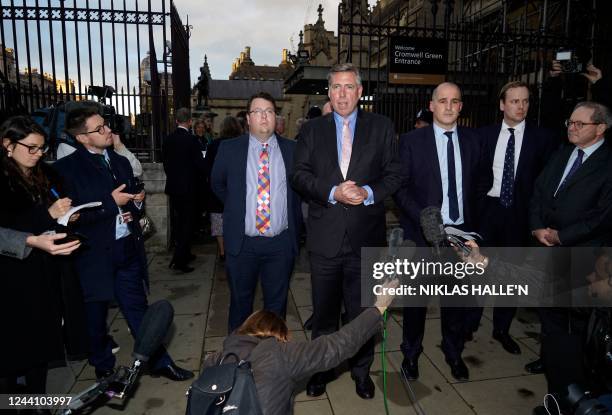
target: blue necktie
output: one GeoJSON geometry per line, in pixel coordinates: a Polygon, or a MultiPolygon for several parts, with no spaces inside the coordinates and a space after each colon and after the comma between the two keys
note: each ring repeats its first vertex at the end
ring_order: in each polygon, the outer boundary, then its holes
{"type": "Polygon", "coordinates": [[[447,145],[447,160],[448,182],[449,217],[454,223],[459,217],[458,199],[456,185],[456,178],[454,154],[454,147],[452,139],[452,131],[448,131],[444,133],[448,138],[447,145]]]}
{"type": "Polygon", "coordinates": [[[515,141],[514,128],[508,128],[510,135],[505,154],[504,164],[500,195],[500,202],[502,206],[507,208],[512,206],[513,200],[514,176],[515,141]]]}
{"type": "Polygon", "coordinates": [[[583,156],[584,156],[584,152],[582,149],[578,149],[578,153],[576,159],[572,165],[567,175],[557,190],[556,194],[555,195],[559,193],[564,187],[567,183],[571,176],[575,174],[575,173],[579,168],[582,164],[583,156]]]}

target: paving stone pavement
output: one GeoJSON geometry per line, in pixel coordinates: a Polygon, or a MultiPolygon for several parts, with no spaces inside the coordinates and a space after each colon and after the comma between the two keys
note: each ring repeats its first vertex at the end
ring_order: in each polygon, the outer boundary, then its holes
{"type": "MultiPolygon", "coordinates": [[[[399,346],[402,334],[401,310],[392,310],[388,322],[387,361],[387,401],[390,414],[525,415],[541,402],[547,386],[543,375],[530,375],[523,370],[524,364],[536,358],[539,348],[537,337],[539,326],[535,311],[520,309],[510,333],[520,343],[523,353],[517,356],[508,354],[491,337],[493,312],[486,308],[480,327],[473,341],[467,344],[463,355],[470,372],[470,382],[458,382],[453,379],[440,349],[440,327],[438,310],[430,307],[427,318],[424,352],[419,361],[421,377],[407,388],[399,374],[402,357],[399,346]]],[[[171,256],[167,254],[150,254],[151,302],[164,297],[173,304],[175,311],[174,323],[165,341],[170,354],[179,365],[195,371],[198,377],[200,366],[207,353],[219,350],[226,332],[229,303],[229,293],[223,264],[217,261],[213,243],[195,246],[197,258],[193,265],[197,269],[191,274],[179,274],[166,268],[171,256]]],[[[358,398],[346,367],[339,368],[339,378],[328,385],[326,394],[318,398],[309,398],[305,392],[305,381],[297,394],[294,410],[297,415],[315,414],[356,415],[385,413],[382,387],[381,344],[379,339],[371,374],[377,390],[374,399],[366,401],[358,398]]],[[[124,402],[114,401],[87,411],[98,415],[124,413],[129,414],[184,414],[186,405],[185,393],[191,382],[174,382],[161,378],[153,378],[145,374],[140,379],[131,399],[124,402]]],[[[307,255],[304,251],[296,262],[289,299],[287,321],[294,340],[307,340],[311,333],[303,329],[303,323],[311,314],[310,278],[307,255]]],[[[69,367],[50,370],[47,392],[75,394],[94,383],[93,369],[84,362],[71,362],[69,367]]],[[[110,331],[121,347],[117,364],[130,365],[133,341],[120,312],[112,308],[109,318],[110,331]]]]}

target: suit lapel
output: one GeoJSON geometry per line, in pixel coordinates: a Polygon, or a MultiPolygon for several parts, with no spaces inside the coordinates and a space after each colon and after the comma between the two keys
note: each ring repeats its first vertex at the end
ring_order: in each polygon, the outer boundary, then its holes
{"type": "MultiPolygon", "coordinates": [[[[607,153],[609,150],[605,142],[593,154],[587,158],[574,174],[570,177],[564,187],[562,188],[560,193],[568,189],[573,185],[581,180],[593,172],[600,170],[602,162],[606,160],[607,153]]],[[[567,158],[566,161],[567,164],[567,158]]]]}
{"type": "Polygon", "coordinates": [[[249,139],[249,134],[242,136],[237,154],[238,162],[237,166],[242,166],[242,174],[238,175],[239,184],[241,193],[246,201],[246,183],[247,165],[248,161],[247,159],[248,155],[249,139]]]}
{"type": "Polygon", "coordinates": [[[523,136],[521,148],[519,155],[519,158],[515,175],[515,183],[523,172],[526,167],[525,167],[529,160],[526,159],[530,158],[535,152],[535,145],[534,136],[531,134],[532,130],[529,125],[526,124],[523,136]]]}
{"type": "Polygon", "coordinates": [[[469,148],[469,144],[466,138],[467,133],[463,129],[458,127],[457,130],[459,147],[460,151],[461,158],[462,178],[462,188],[464,211],[466,204],[465,200],[470,191],[468,187],[470,180],[470,170],[469,166],[471,165],[471,152],[469,148]]]}
{"type": "Polygon", "coordinates": [[[367,143],[369,120],[366,114],[362,111],[358,110],[355,127],[350,163],[347,172],[347,178],[351,173],[359,164],[359,159],[363,153],[363,150],[367,143]]]}
{"type": "Polygon", "coordinates": [[[440,195],[443,195],[440,167],[437,150],[433,126],[425,127],[425,141],[424,145],[429,155],[427,159],[430,165],[428,170],[433,172],[433,179],[435,183],[435,189],[439,189],[440,195]]]}
{"type": "Polygon", "coordinates": [[[336,126],[334,118],[333,113],[328,115],[327,125],[323,135],[322,144],[324,148],[322,154],[326,154],[330,158],[331,164],[334,168],[331,174],[336,176],[338,182],[344,181],[340,168],[338,156],[338,152],[336,132],[336,126]]]}

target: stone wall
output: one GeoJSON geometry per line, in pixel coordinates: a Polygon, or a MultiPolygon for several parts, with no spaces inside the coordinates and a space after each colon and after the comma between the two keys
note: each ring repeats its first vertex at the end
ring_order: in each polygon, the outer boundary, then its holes
{"type": "Polygon", "coordinates": [[[156,231],[153,235],[146,240],[145,244],[147,252],[164,252],[168,250],[169,242],[169,228],[170,230],[168,197],[164,192],[166,178],[162,163],[142,163],[143,169],[143,174],[142,178],[145,184],[146,198],[146,213],[152,221],[155,227],[156,231]]]}

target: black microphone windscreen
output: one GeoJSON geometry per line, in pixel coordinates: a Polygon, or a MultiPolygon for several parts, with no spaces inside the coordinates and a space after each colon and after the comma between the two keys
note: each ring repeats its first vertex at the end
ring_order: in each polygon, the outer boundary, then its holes
{"type": "Polygon", "coordinates": [[[159,300],[149,306],[144,316],[137,334],[133,354],[133,358],[146,362],[160,346],[173,320],[174,311],[172,305],[167,300],[159,300]]]}
{"type": "Polygon", "coordinates": [[[446,239],[440,208],[433,206],[422,209],[420,216],[420,222],[424,237],[427,242],[434,246],[440,246],[446,239]]]}

